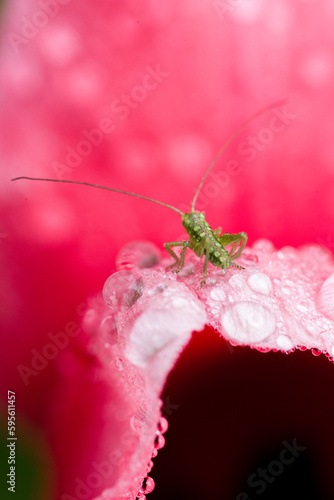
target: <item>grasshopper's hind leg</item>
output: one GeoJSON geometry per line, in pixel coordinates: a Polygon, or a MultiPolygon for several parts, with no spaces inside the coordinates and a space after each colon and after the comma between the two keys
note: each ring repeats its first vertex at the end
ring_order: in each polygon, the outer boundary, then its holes
{"type": "Polygon", "coordinates": [[[233,234],[225,233],[217,238],[220,243],[225,247],[232,244],[232,248],[229,252],[230,259],[233,260],[239,257],[246,245],[247,241],[247,234],[244,232],[242,232],[237,234],[233,234]],[[237,248],[240,243],[239,249],[237,248]]]}
{"type": "Polygon", "coordinates": [[[189,241],[179,241],[177,242],[173,242],[165,243],[164,246],[171,256],[175,259],[175,263],[168,267],[170,268],[175,266],[178,265],[177,269],[174,272],[178,273],[182,268],[184,264],[185,255],[187,247],[191,246],[189,241]],[[181,246],[183,247],[181,255],[180,259],[172,249],[172,247],[176,247],[177,246],[181,246]]]}

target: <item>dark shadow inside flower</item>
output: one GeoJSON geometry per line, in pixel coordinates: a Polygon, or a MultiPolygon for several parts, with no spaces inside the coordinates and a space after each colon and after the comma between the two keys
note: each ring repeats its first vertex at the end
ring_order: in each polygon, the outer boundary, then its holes
{"type": "Polygon", "coordinates": [[[329,500],[333,498],[334,492],[331,475],[334,465],[332,453],[334,442],[332,428],[334,409],[331,403],[331,394],[334,381],[333,365],[324,356],[314,357],[311,352],[296,352],[288,354],[270,352],[266,354],[247,348],[234,348],[225,342],[211,328],[195,335],[183,353],[175,369],[170,375],[162,397],[169,427],[165,449],[161,452],[151,474],[157,484],[149,499],[199,500],[205,498],[231,500],[311,498],[315,500],[329,500]]]}

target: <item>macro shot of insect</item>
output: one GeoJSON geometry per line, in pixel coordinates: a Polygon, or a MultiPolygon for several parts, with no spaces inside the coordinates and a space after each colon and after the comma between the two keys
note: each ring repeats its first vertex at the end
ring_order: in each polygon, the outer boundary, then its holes
{"type": "Polygon", "coordinates": [[[221,227],[213,230],[206,220],[204,212],[196,211],[195,206],[197,198],[207,177],[219,158],[230,144],[250,122],[272,108],[286,103],[286,99],[270,105],[254,114],[245,122],[241,125],[235,133],[230,136],[213,160],[204,175],[191,203],[190,212],[184,213],[175,207],[160,201],[141,195],[117,189],[79,181],[28,177],[24,176],[13,178],[12,181],[23,180],[23,179],[39,181],[69,183],[88,186],[128,195],[143,199],[161,205],[174,211],[181,215],[182,219],[182,223],[189,237],[189,241],[177,241],[169,242],[164,244],[165,248],[175,261],[171,266],[177,274],[183,268],[187,248],[193,251],[200,258],[204,257],[202,286],[206,284],[207,268],[208,262],[219,268],[226,269],[232,266],[241,269],[245,269],[234,262],[241,254],[247,242],[247,234],[244,232],[234,234],[226,233],[221,234],[221,227]],[[173,250],[174,247],[182,247],[180,258],[173,250]],[[230,247],[228,251],[225,247],[230,247]]]}

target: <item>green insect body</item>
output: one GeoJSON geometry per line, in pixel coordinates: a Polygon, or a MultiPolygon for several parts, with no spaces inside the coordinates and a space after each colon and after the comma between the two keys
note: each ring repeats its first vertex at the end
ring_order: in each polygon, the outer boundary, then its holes
{"type": "Polygon", "coordinates": [[[174,272],[178,272],[183,268],[185,256],[187,248],[193,250],[196,255],[201,258],[204,256],[203,277],[201,285],[205,284],[207,272],[207,265],[209,261],[215,266],[224,269],[234,266],[239,269],[244,269],[232,261],[239,257],[245,246],[247,241],[247,235],[243,232],[236,234],[225,233],[221,235],[221,228],[213,230],[206,220],[203,212],[195,212],[185,213],[182,216],[182,223],[189,236],[189,241],[184,241],[165,243],[165,248],[175,260],[175,265],[179,266],[174,272]],[[180,258],[176,254],[171,248],[177,246],[182,246],[182,250],[180,258]],[[229,252],[224,247],[231,245],[233,246],[229,252]]]}
{"type": "Polygon", "coordinates": [[[266,107],[249,118],[226,142],[216,156],[205,173],[196,192],[191,204],[191,211],[188,213],[184,213],[177,208],[167,204],[148,197],[129,192],[85,182],[66,180],[25,177],[19,177],[12,179],[12,181],[24,179],[31,180],[66,183],[79,184],[124,194],[147,200],[170,209],[180,214],[182,218],[182,223],[189,236],[189,241],[176,241],[163,244],[165,248],[175,261],[170,267],[176,267],[175,272],[178,273],[183,267],[187,248],[193,251],[200,258],[204,257],[203,274],[202,287],[206,281],[208,262],[219,268],[226,269],[231,266],[241,269],[245,269],[233,261],[241,255],[247,241],[247,236],[245,232],[234,234],[227,233],[221,234],[221,228],[213,230],[206,220],[204,212],[195,211],[195,204],[199,193],[208,175],[218,159],[227,147],[246,126],[257,117],[261,115],[268,110],[286,102],[286,100],[283,100],[266,107]],[[183,247],[179,258],[172,248],[183,247]],[[231,247],[229,251],[225,247],[231,247]]]}

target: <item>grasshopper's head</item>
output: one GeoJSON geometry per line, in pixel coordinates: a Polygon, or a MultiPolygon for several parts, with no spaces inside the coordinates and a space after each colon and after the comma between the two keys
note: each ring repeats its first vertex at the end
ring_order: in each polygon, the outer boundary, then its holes
{"type": "Polygon", "coordinates": [[[191,213],[183,213],[182,218],[182,224],[185,228],[188,224],[189,216],[191,216],[191,213]]]}

